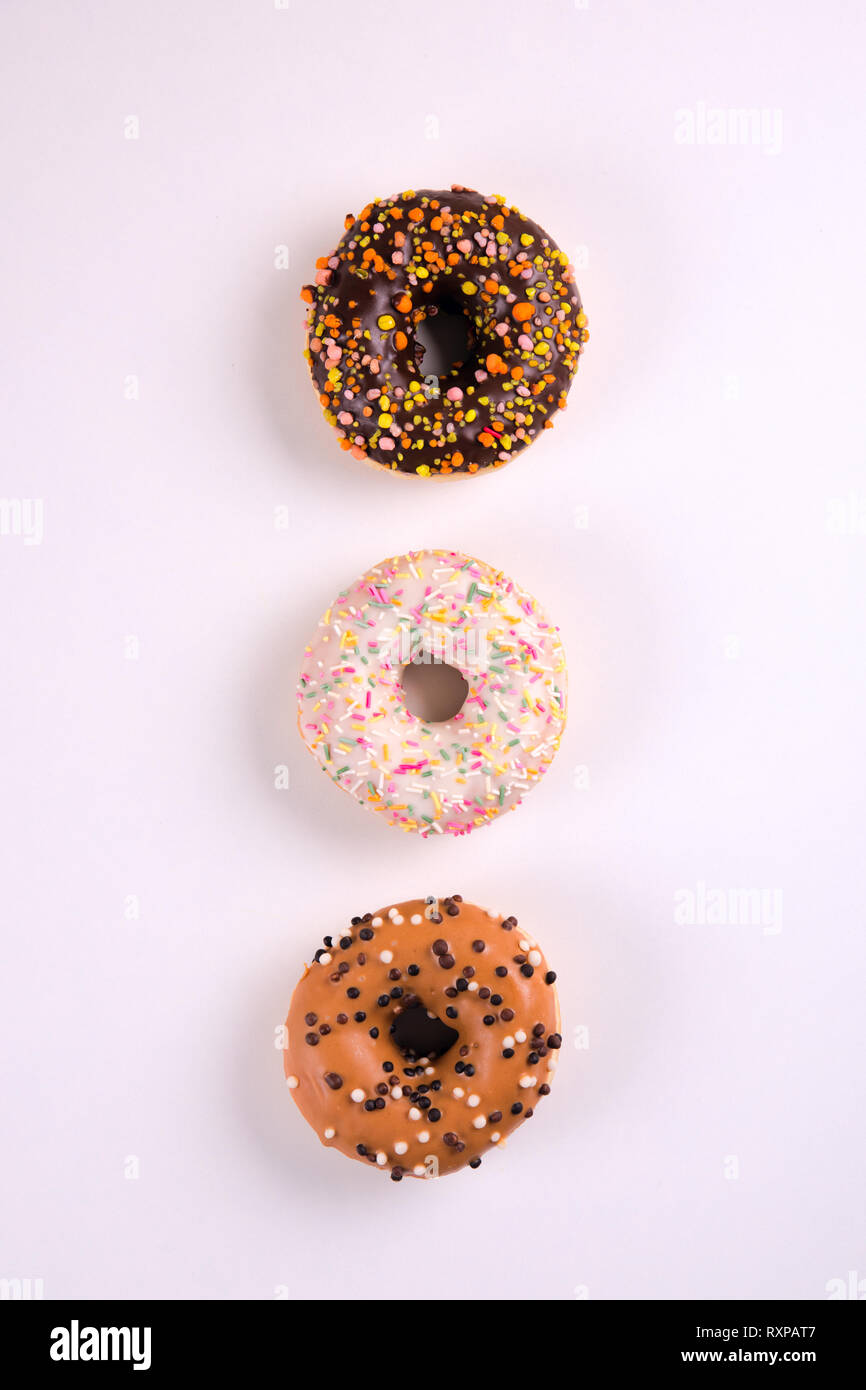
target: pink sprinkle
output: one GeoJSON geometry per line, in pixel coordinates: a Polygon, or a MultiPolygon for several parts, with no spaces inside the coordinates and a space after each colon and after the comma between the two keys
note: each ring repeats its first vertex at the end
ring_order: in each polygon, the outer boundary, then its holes
{"type": "MultiPolygon", "coordinates": [[[[446,391],[447,399],[454,401],[460,401],[463,397],[463,393],[460,387],[455,386],[446,391]]],[[[505,327],[503,325],[503,331],[505,331],[505,327]]]]}
{"type": "Polygon", "coordinates": [[[457,249],[464,254],[469,254],[472,249],[472,242],[465,238],[458,242],[457,243],[457,249]]]}
{"type": "Polygon", "coordinates": [[[394,450],[394,441],[390,436],[386,435],[380,438],[379,443],[379,448],[386,451],[394,450]]]}
{"type": "Polygon", "coordinates": [[[524,351],[532,351],[533,347],[532,338],[525,334],[521,334],[518,339],[518,344],[524,351]]]}

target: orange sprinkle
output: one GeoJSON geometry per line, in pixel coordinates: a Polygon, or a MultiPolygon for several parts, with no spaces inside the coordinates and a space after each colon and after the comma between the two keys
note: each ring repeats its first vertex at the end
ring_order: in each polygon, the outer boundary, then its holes
{"type": "Polygon", "coordinates": [[[527,302],[523,301],[514,305],[512,312],[516,321],[523,322],[532,317],[533,313],[533,306],[527,302]]]}

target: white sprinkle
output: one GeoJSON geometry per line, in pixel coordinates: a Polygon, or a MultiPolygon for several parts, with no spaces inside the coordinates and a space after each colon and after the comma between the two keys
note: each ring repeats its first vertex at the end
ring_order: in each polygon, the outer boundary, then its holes
{"type": "Polygon", "coordinates": [[[324,1134],[324,1138],[327,1140],[334,1139],[336,1130],[330,1127],[325,1129],[324,1134]]]}
{"type": "Polygon", "coordinates": [[[490,1143],[498,1143],[501,1138],[500,1132],[496,1131],[490,1135],[490,1143]]]}
{"type": "Polygon", "coordinates": [[[536,949],[534,949],[529,951],[529,963],[536,967],[540,966],[542,959],[541,953],[536,949]]]}
{"type": "Polygon", "coordinates": [[[393,908],[388,909],[388,914],[389,918],[393,921],[399,915],[396,907],[391,907],[393,908]]]}
{"type": "Polygon", "coordinates": [[[374,927],[380,927],[383,923],[383,919],[378,916],[372,919],[371,925],[374,927]]]}
{"type": "Polygon", "coordinates": [[[359,1088],[355,1088],[350,1092],[350,1097],[353,1102],[359,1103],[364,1100],[365,1094],[363,1090],[359,1088]]]}
{"type": "Polygon", "coordinates": [[[536,1077],[532,1075],[526,1074],[520,1078],[519,1083],[520,1087],[526,1089],[536,1085],[536,1077]]]}
{"type": "Polygon", "coordinates": [[[515,1039],[513,1036],[509,1035],[503,1039],[503,1046],[506,1050],[514,1047],[515,1039]]]}
{"type": "Polygon", "coordinates": [[[515,1035],[516,1041],[522,1043],[526,1041],[527,1035],[523,1029],[516,1031],[515,1035]]]}
{"type": "Polygon", "coordinates": [[[380,961],[387,964],[393,960],[393,952],[386,949],[381,952],[379,957],[380,961]]]}
{"type": "Polygon", "coordinates": [[[551,1073],[555,1071],[557,1066],[557,1059],[555,1055],[551,1056],[548,1062],[548,1072],[551,1073]]]}
{"type": "Polygon", "coordinates": [[[287,1078],[287,1084],[290,1089],[295,1089],[299,1086],[299,1081],[298,1077],[290,1074],[287,1078]]]}
{"type": "Polygon", "coordinates": [[[467,1105],[471,1108],[477,1107],[480,1103],[480,1096],[474,1093],[469,1095],[467,1102],[467,1105]]]}
{"type": "Polygon", "coordinates": [[[454,1087],[452,1093],[455,1098],[460,1099],[465,1095],[464,1089],[460,1087],[454,1087]]]}
{"type": "Polygon", "coordinates": [[[422,1143],[428,1143],[430,1136],[429,1131],[425,1130],[421,1130],[416,1136],[418,1141],[422,1143]]]}
{"type": "Polygon", "coordinates": [[[477,991],[479,987],[477,981],[473,980],[469,982],[468,987],[469,991],[477,991]]]}
{"type": "Polygon", "coordinates": [[[408,1148],[408,1143],[405,1141],[397,1141],[394,1145],[395,1154],[401,1155],[407,1152],[408,1148]]]}
{"type": "Polygon", "coordinates": [[[376,1157],[377,1165],[382,1166],[386,1165],[387,1159],[387,1154],[381,1151],[378,1151],[376,1157]]]}
{"type": "Polygon", "coordinates": [[[473,1120],[473,1127],[477,1129],[482,1129],[486,1127],[487,1121],[486,1116],[480,1115],[473,1120]]]}
{"type": "Polygon", "coordinates": [[[330,964],[332,961],[332,957],[330,953],[324,952],[318,959],[318,963],[324,965],[330,964]]]}
{"type": "Polygon", "coordinates": [[[413,1121],[418,1121],[421,1117],[421,1111],[417,1108],[413,1106],[410,1109],[408,1113],[409,1119],[413,1121]]]}
{"type": "Polygon", "coordinates": [[[423,919],[421,914],[413,914],[410,919],[412,925],[418,925],[422,923],[423,919]]]}
{"type": "Polygon", "coordinates": [[[403,916],[396,912],[391,919],[394,925],[398,926],[403,924],[404,920],[403,916]]]}
{"type": "Polygon", "coordinates": [[[519,942],[519,946],[521,951],[526,952],[530,950],[530,944],[528,940],[520,939],[519,942]]]}
{"type": "Polygon", "coordinates": [[[426,1171],[424,1165],[418,1164],[413,1167],[413,1173],[417,1176],[424,1176],[426,1171]]]}
{"type": "Polygon", "coordinates": [[[393,1099],[399,1099],[402,1095],[402,1091],[400,1087],[395,1087],[391,1089],[391,1095],[393,1099]]]}
{"type": "Polygon", "coordinates": [[[425,1068],[424,1075],[433,1075],[435,1070],[431,1065],[425,1068]]]}

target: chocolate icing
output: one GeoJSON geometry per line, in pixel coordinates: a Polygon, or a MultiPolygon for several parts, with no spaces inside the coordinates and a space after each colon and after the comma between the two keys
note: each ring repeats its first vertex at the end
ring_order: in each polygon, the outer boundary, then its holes
{"type": "Polygon", "coordinates": [[[532,442],[564,404],[588,331],[573,273],[566,257],[542,228],[504,201],[456,185],[449,191],[415,190],[369,204],[356,220],[347,218],[347,229],[333,256],[320,259],[315,284],[305,286],[301,296],[309,303],[307,359],[326,415],[351,453],[388,469],[423,476],[478,472],[502,466],[532,442]],[[440,308],[465,312],[469,322],[469,354],[443,377],[424,380],[423,349],[416,336],[417,326],[440,308]]]}

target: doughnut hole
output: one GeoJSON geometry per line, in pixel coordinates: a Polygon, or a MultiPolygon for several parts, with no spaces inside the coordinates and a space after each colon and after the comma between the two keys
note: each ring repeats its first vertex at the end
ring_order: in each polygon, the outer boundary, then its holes
{"type": "Polygon", "coordinates": [[[461,710],[469,691],[468,683],[456,668],[443,662],[414,662],[403,667],[401,681],[405,702],[409,712],[422,721],[430,723],[443,723],[455,717],[461,710]]]}
{"type": "Polygon", "coordinates": [[[396,1017],[390,1030],[392,1040],[405,1059],[413,1061],[423,1056],[431,1060],[443,1056],[456,1042],[459,1035],[456,1029],[450,1027],[429,1011],[419,1002],[401,1011],[396,1017]]]}
{"type": "Polygon", "coordinates": [[[446,389],[448,378],[464,366],[474,349],[474,333],[472,324],[460,305],[455,300],[445,297],[427,308],[425,316],[415,329],[415,350],[417,371],[426,379],[431,376],[438,377],[441,389],[446,389]]]}

